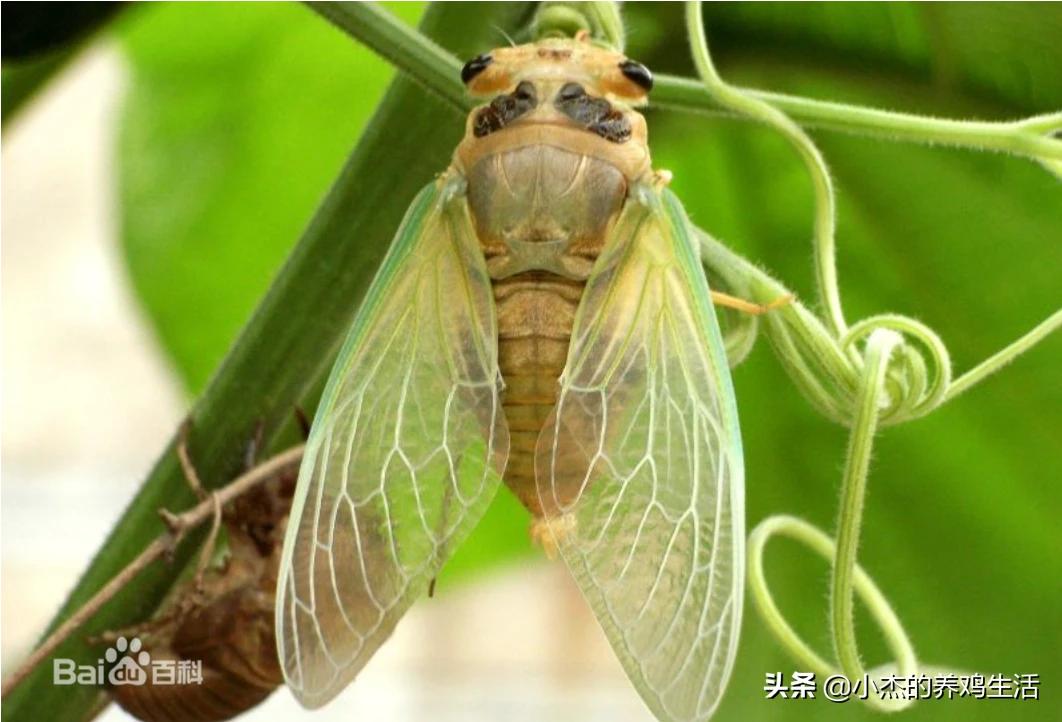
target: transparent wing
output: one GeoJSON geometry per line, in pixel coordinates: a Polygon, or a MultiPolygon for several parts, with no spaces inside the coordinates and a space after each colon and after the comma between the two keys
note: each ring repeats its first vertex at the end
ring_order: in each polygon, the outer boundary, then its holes
{"type": "Polygon", "coordinates": [[[536,476],[540,500],[553,538],[640,695],[660,720],[707,720],[717,706],[732,668],[741,618],[744,556],[743,466],[736,410],[726,359],[704,276],[693,253],[689,223],[673,195],[650,186],[636,186],[590,278],[575,321],[571,346],[554,415],[540,437],[536,455],[536,476]]]}
{"type": "Polygon", "coordinates": [[[481,516],[497,488],[509,445],[500,404],[493,297],[483,259],[477,244],[460,181],[453,179],[425,189],[416,199],[356,319],[329,380],[307,444],[287,532],[278,582],[277,615],[278,650],[288,685],[305,707],[323,705],[349,683],[393,630],[400,616],[427,587],[451,551],[481,516]]]}

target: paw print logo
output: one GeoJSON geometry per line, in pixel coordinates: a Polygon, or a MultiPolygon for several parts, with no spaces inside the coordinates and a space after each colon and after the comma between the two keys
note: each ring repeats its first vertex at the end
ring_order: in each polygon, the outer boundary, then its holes
{"type": "Polygon", "coordinates": [[[128,685],[142,685],[146,683],[148,676],[146,671],[151,662],[150,654],[146,650],[142,650],[141,639],[134,637],[130,640],[120,636],[113,647],[107,649],[104,656],[107,663],[113,665],[108,674],[108,681],[111,686],[128,685]]]}

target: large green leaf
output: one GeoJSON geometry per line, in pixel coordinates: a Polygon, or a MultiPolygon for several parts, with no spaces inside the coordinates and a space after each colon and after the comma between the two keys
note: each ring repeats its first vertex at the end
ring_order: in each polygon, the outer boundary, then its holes
{"type": "MultiPolygon", "coordinates": [[[[123,35],[131,68],[131,81],[123,112],[119,152],[122,237],[132,282],[179,372],[193,394],[201,390],[290,249],[382,95],[394,71],[368,51],[353,44],[306,8],[295,4],[166,4],[142,8],[126,23],[123,35]]],[[[395,8],[411,19],[420,14],[420,4],[395,8]]]]}

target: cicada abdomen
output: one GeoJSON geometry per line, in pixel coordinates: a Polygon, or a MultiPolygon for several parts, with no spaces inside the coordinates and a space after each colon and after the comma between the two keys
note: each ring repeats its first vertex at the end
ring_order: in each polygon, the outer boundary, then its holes
{"type": "Polygon", "coordinates": [[[277,577],[283,537],[295,484],[295,474],[289,469],[234,500],[222,515],[229,551],[222,565],[207,568],[198,583],[194,579],[183,583],[157,617],[139,631],[153,671],[163,666],[194,665],[193,677],[150,674],[142,685],[111,685],[110,694],[123,709],[144,722],[214,722],[231,718],[259,704],[284,682],[277,657],[274,612],[277,577]]]}

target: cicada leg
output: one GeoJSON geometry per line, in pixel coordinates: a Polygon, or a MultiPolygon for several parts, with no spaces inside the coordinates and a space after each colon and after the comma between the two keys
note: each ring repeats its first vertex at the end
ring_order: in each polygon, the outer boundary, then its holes
{"type": "Polygon", "coordinates": [[[192,426],[190,417],[181,425],[176,451],[187,483],[200,501],[212,497],[214,506],[214,512],[210,530],[207,538],[201,550],[194,577],[196,590],[201,591],[203,587],[203,576],[213,556],[222,520],[222,509],[216,492],[208,492],[204,489],[197,471],[188,451],[188,439],[192,426]]]}
{"type": "Polygon", "coordinates": [[[794,300],[794,296],[790,294],[783,295],[766,304],[760,304],[714,290],[709,292],[713,304],[753,315],[762,315],[770,311],[786,306],[794,300]]]}

